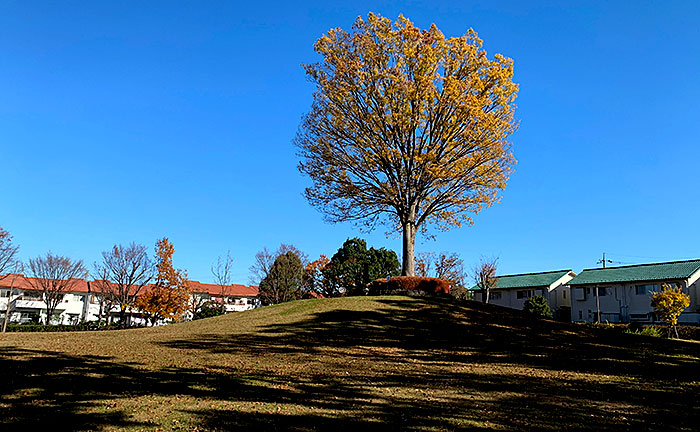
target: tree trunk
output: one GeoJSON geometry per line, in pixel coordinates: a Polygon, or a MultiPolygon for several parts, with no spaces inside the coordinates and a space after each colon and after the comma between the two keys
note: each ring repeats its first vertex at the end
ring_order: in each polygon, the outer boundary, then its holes
{"type": "Polygon", "coordinates": [[[409,222],[403,225],[403,238],[402,261],[402,276],[415,276],[415,242],[416,228],[414,222],[409,222]]]}
{"type": "Polygon", "coordinates": [[[46,325],[50,325],[51,318],[53,311],[53,309],[52,309],[49,301],[45,301],[45,303],[47,307],[47,313],[46,317],[45,322],[46,325]]]}
{"type": "Polygon", "coordinates": [[[7,302],[4,321],[3,322],[2,333],[6,332],[7,325],[10,319],[10,313],[12,296],[14,283],[14,279],[13,277],[11,284],[8,297],[7,302]]]}

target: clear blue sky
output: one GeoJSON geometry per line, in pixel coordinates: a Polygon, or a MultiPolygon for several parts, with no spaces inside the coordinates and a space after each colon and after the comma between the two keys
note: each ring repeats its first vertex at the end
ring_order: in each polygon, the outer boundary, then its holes
{"type": "Polygon", "coordinates": [[[311,45],[332,26],[348,28],[356,17],[372,11],[395,19],[401,12],[422,28],[434,23],[448,36],[459,36],[472,26],[484,40],[489,54],[501,53],[515,60],[516,81],[520,84],[517,115],[522,125],[511,141],[518,164],[500,203],[476,216],[474,226],[438,233],[435,240],[418,239],[417,251],[455,251],[471,266],[482,255],[500,255],[500,273],[590,268],[605,250],[613,260],[628,263],[700,257],[698,246],[700,145],[700,3],[696,2],[545,2],[359,2],[174,2],[48,2],[7,0],[0,3],[0,153],[3,169],[0,184],[0,225],[13,233],[24,259],[50,250],[92,263],[112,244],[135,241],[152,247],[159,236],[168,236],[176,246],[175,265],[187,269],[192,279],[210,281],[209,264],[229,248],[234,256],[236,282],[248,283],[248,269],[257,250],[290,242],[314,257],[333,254],[347,237],[362,236],[372,245],[401,250],[399,237],[385,238],[382,230],[366,235],[350,224],[330,225],[301,196],[307,181],[297,172],[295,150],[291,143],[303,113],[309,109],[313,87],[305,78],[300,64],[317,60],[311,45]]]}

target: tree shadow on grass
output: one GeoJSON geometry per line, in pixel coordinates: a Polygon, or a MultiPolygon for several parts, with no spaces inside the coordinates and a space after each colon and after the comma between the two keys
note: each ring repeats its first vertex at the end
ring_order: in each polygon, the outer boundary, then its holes
{"type": "Polygon", "coordinates": [[[310,359],[322,359],[333,372],[319,374],[318,380],[338,377],[343,365],[352,371],[354,365],[370,366],[367,374],[342,377],[341,382],[368,387],[436,390],[458,388],[461,394],[434,404],[424,399],[397,397],[376,413],[384,425],[396,423],[395,408],[408,413],[409,425],[441,428],[456,424],[451,419],[459,418],[458,424],[481,423],[506,427],[556,430],[568,427],[581,430],[626,429],[635,424],[646,429],[691,429],[699,419],[697,386],[691,383],[700,381],[700,345],[624,334],[618,331],[536,319],[522,312],[473,302],[458,303],[438,299],[417,301],[398,297],[378,300],[391,308],[375,310],[335,310],[319,313],[301,321],[266,326],[254,333],[234,335],[202,335],[193,340],[166,341],[167,346],[185,349],[198,349],[220,354],[263,356],[275,353],[285,356],[296,355],[310,359]],[[488,365],[492,372],[461,372],[463,365],[488,365]],[[468,396],[488,394],[491,401],[470,403],[468,396]],[[355,357],[355,363],[337,365],[334,359],[355,357]],[[447,408],[446,403],[459,407],[456,412],[447,408]]]}
{"type": "Polygon", "coordinates": [[[377,300],[385,307],[366,310],[333,310],[289,319],[291,323],[268,325],[252,333],[195,335],[189,339],[158,341],[176,356],[204,354],[198,367],[153,368],[101,356],[77,356],[16,348],[0,351],[0,366],[6,384],[0,387],[4,416],[0,421],[0,430],[8,426],[30,430],[49,427],[53,430],[99,430],[105,427],[149,430],[167,425],[168,419],[138,420],[122,402],[141,396],[188,397],[193,405],[176,407],[185,420],[180,428],[206,430],[485,430],[494,427],[506,430],[694,430],[698,420],[697,383],[700,379],[698,345],[622,334],[616,332],[533,319],[522,313],[488,305],[432,300],[414,300],[397,297],[377,300]]]}

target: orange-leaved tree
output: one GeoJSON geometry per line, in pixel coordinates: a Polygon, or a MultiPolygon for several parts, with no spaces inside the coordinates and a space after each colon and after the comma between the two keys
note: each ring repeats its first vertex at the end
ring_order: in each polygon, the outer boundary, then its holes
{"type": "Polygon", "coordinates": [[[333,297],[336,293],[335,291],[328,282],[323,273],[330,261],[326,255],[321,254],[319,259],[308,263],[305,268],[304,275],[304,286],[306,290],[314,292],[324,297],[333,297]]]}
{"type": "Polygon", "coordinates": [[[304,65],[306,72],[316,87],[311,111],[304,117],[295,141],[301,160],[298,168],[312,179],[312,184],[305,192],[308,201],[324,213],[328,222],[364,221],[369,228],[382,222],[403,232],[402,274],[415,274],[414,251],[416,233],[432,224],[440,230],[472,222],[471,215],[497,202],[515,163],[508,138],[516,128],[514,105],[518,87],[513,81],[513,61],[499,54],[489,60],[475,31],[469,30],[464,36],[446,38],[434,24],[427,30],[418,29],[403,15],[395,21],[370,13],[366,21],[358,17],[350,31],[332,29],[315,43],[314,50],[324,58],[322,62],[304,65]]]}
{"type": "Polygon", "coordinates": [[[655,312],[663,321],[667,323],[668,329],[668,337],[670,337],[672,330],[675,334],[678,339],[678,332],[676,327],[678,322],[678,318],[684,309],[690,305],[690,297],[682,291],[681,287],[677,286],[671,286],[663,283],[661,291],[653,293],[651,304],[655,312]]]}
{"type": "Polygon", "coordinates": [[[179,319],[186,310],[191,294],[187,285],[187,275],[185,271],[174,269],[172,261],[174,247],[166,237],[158,241],[156,245],[156,267],[157,273],[155,281],[151,289],[139,296],[135,305],[142,311],[147,314],[152,324],[161,319],[179,319]]]}

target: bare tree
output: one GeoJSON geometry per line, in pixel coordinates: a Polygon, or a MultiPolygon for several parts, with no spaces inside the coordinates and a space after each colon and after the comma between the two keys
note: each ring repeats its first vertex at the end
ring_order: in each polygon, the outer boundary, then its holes
{"type": "Polygon", "coordinates": [[[488,303],[491,290],[497,287],[497,279],[496,274],[498,259],[497,257],[486,258],[482,257],[474,269],[474,281],[478,290],[481,292],[483,303],[488,303]]]}
{"type": "Polygon", "coordinates": [[[124,327],[129,324],[131,310],[141,290],[150,282],[154,275],[154,266],[152,261],[148,256],[146,247],[132,242],[129,246],[114,245],[112,249],[102,253],[102,263],[94,263],[95,273],[95,288],[104,298],[101,305],[118,306],[120,315],[120,326],[124,327]]]}
{"type": "Polygon", "coordinates": [[[308,255],[304,252],[299,249],[295,246],[290,244],[286,244],[282,243],[276,252],[277,257],[285,254],[289,252],[292,252],[298,256],[303,266],[306,266],[309,262],[308,255]]]}
{"type": "Polygon", "coordinates": [[[19,250],[19,246],[13,243],[13,238],[8,231],[5,230],[0,227],[0,280],[5,277],[8,270],[16,265],[16,257],[19,250]]]}
{"type": "Polygon", "coordinates": [[[79,279],[87,275],[87,271],[82,260],[73,260],[67,257],[53,255],[50,251],[44,256],[29,259],[28,266],[29,273],[34,279],[27,279],[35,291],[40,291],[47,308],[47,314],[45,323],[49,324],[56,308],[63,299],[64,295],[72,288],[79,279]]]}
{"type": "Polygon", "coordinates": [[[431,252],[423,252],[417,254],[415,260],[415,272],[417,276],[427,277],[431,276],[431,272],[434,259],[435,261],[435,254],[431,252]]]}
{"type": "Polygon", "coordinates": [[[22,273],[23,269],[23,264],[18,260],[12,260],[13,266],[6,268],[6,271],[11,269],[11,274],[6,274],[2,279],[9,280],[9,290],[6,307],[5,314],[2,327],[2,333],[6,333],[6,328],[10,321],[10,317],[12,298],[13,293],[16,280],[22,276],[18,273],[22,273]]]}
{"type": "Polygon", "coordinates": [[[268,276],[273,265],[277,257],[292,252],[298,256],[301,261],[303,266],[305,267],[309,264],[308,255],[292,245],[282,243],[274,253],[269,251],[267,248],[264,248],[255,255],[255,263],[248,269],[251,273],[250,280],[252,284],[257,285],[268,276]]]}
{"type": "Polygon", "coordinates": [[[105,289],[112,289],[105,284],[95,284],[95,292],[98,293],[98,323],[102,322],[103,316],[105,319],[105,321],[108,325],[110,322],[111,312],[114,307],[114,301],[110,291],[102,291],[105,289]]]}
{"type": "Polygon", "coordinates": [[[5,230],[0,227],[0,281],[6,278],[10,278],[10,287],[7,302],[4,320],[3,321],[2,332],[4,333],[9,320],[9,316],[15,279],[17,278],[17,273],[21,272],[21,263],[17,259],[17,254],[19,250],[19,246],[13,243],[13,238],[8,231],[5,230]],[[12,275],[6,273],[12,270],[12,275]]]}
{"type": "Polygon", "coordinates": [[[426,276],[438,278],[449,282],[452,295],[459,299],[464,299],[469,298],[469,293],[465,285],[466,278],[463,260],[455,253],[442,252],[438,254],[430,252],[428,253],[421,253],[416,256],[416,273],[420,276],[426,276]]]}
{"type": "Polygon", "coordinates": [[[465,277],[463,260],[455,253],[446,253],[444,252],[439,254],[435,262],[435,277],[449,281],[453,287],[459,286],[463,286],[465,277]]]}
{"type": "Polygon", "coordinates": [[[251,273],[250,280],[252,284],[259,286],[260,282],[268,276],[271,268],[277,256],[272,253],[264,247],[263,249],[255,254],[255,263],[248,269],[251,273]]]}
{"type": "Polygon", "coordinates": [[[437,254],[430,252],[428,253],[418,253],[416,260],[416,272],[419,276],[439,278],[448,281],[453,285],[463,285],[465,277],[464,272],[464,264],[462,259],[455,253],[442,252],[437,254]]]}
{"type": "Polygon", "coordinates": [[[226,309],[224,303],[226,295],[226,291],[232,283],[232,271],[233,259],[228,250],[226,256],[219,256],[216,261],[211,267],[211,271],[214,278],[215,282],[219,287],[220,291],[220,295],[222,302],[221,307],[222,311],[226,309]]]}

